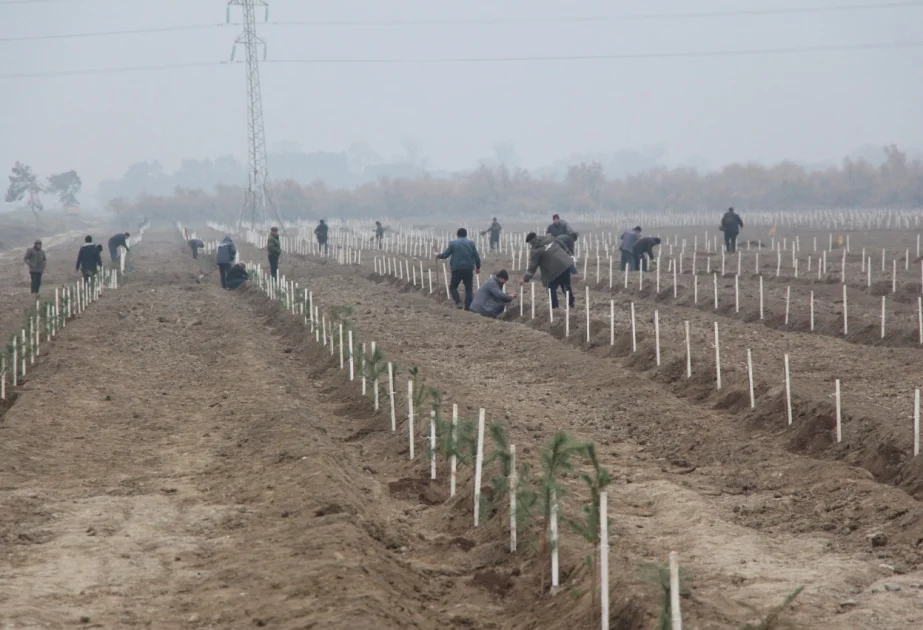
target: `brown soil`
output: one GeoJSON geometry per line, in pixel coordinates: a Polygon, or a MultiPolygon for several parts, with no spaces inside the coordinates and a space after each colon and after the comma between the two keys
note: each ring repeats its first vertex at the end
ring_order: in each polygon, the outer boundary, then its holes
{"type": "MultiPolygon", "coordinates": [[[[253,289],[227,293],[218,288],[206,262],[179,256],[179,238],[167,230],[149,236],[136,253],[138,273],[72,323],[49,345],[17,399],[0,420],[0,546],[7,561],[0,568],[0,619],[14,627],[534,628],[595,627],[585,542],[562,526],[561,571],[565,591],[552,596],[541,591],[543,568],[531,530],[522,533],[520,552],[510,555],[503,511],[472,528],[471,470],[459,469],[459,496],[448,499],[444,460],[438,460],[438,481],[431,482],[421,422],[415,460],[408,459],[405,397],[398,396],[398,433],[392,434],[386,412],[376,413],[328,351],[308,336],[303,323],[253,289]]],[[[282,271],[307,286],[325,309],[351,305],[359,341],[376,342],[401,368],[397,389],[406,392],[407,368],[413,364],[467,419],[486,407],[490,421],[505,419],[522,460],[538,468],[541,451],[556,429],[594,440],[614,479],[610,492],[612,628],[639,630],[654,627],[660,588],[642,578],[642,565],[663,562],[673,549],[692,578],[683,605],[688,627],[735,629],[776,605],[799,584],[807,585],[788,617],[804,628],[904,628],[919,620],[923,554],[923,510],[910,493],[922,469],[887,447],[889,434],[905,449],[903,418],[881,426],[881,399],[846,405],[845,444],[831,445],[826,375],[797,381],[793,427],[780,420],[778,379],[759,378],[757,410],[751,411],[739,357],[726,360],[725,386],[716,393],[705,352],[695,355],[693,378],[688,380],[673,320],[660,322],[671,349],[656,366],[651,327],[642,329],[636,355],[622,325],[614,348],[609,346],[607,327],[587,339],[576,323],[566,339],[559,321],[494,322],[449,308],[412,289],[400,291],[362,269],[285,257],[282,271]],[[884,592],[883,583],[901,585],[899,592],[884,592]]],[[[880,370],[907,379],[901,350],[869,347],[737,323],[724,334],[721,347],[767,350],[816,340],[842,366],[841,352],[874,351],[878,362],[842,368],[851,399],[865,397],[859,377],[880,370]]],[[[579,479],[570,478],[561,511],[576,518],[584,498],[579,479]]]]}

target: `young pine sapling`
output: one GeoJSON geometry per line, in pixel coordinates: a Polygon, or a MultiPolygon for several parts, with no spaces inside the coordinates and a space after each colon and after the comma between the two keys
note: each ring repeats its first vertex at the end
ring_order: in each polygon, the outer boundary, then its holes
{"type": "MultiPolygon", "coordinates": [[[[551,544],[558,544],[549,540],[551,521],[552,507],[560,504],[560,498],[565,495],[565,490],[559,483],[560,478],[564,473],[574,470],[573,456],[580,453],[585,447],[566,433],[558,431],[554,436],[548,448],[542,455],[542,476],[540,484],[541,499],[543,514],[541,541],[541,552],[544,568],[546,559],[550,562],[551,544]]],[[[544,592],[546,572],[543,567],[542,576],[542,589],[544,592]]],[[[557,511],[561,513],[558,506],[557,511]]]]}
{"type": "Polygon", "coordinates": [[[594,444],[588,443],[583,446],[583,454],[588,460],[592,468],[591,472],[582,472],[580,476],[585,483],[590,493],[590,501],[583,506],[584,520],[576,519],[568,519],[571,526],[577,533],[593,546],[593,552],[586,557],[586,564],[591,573],[592,603],[592,608],[594,612],[598,610],[596,595],[597,589],[596,582],[597,578],[596,569],[598,559],[597,555],[600,548],[600,493],[611,483],[612,479],[608,470],[602,467],[597,456],[594,444]]]}

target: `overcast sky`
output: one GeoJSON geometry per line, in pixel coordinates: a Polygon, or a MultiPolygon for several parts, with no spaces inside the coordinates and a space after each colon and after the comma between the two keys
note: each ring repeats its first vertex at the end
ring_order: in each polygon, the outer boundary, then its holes
{"type": "MultiPolygon", "coordinates": [[[[895,143],[905,147],[923,148],[923,48],[769,55],[622,59],[609,60],[407,64],[263,64],[261,68],[266,132],[269,145],[292,140],[307,150],[342,150],[355,141],[366,142],[387,156],[400,154],[403,139],[414,137],[433,167],[457,170],[491,154],[494,141],[512,141],[524,167],[535,167],[573,153],[664,145],[673,159],[699,154],[714,165],[745,159],[818,161],[842,156],[859,145],[895,143]]],[[[76,168],[91,189],[100,178],[120,175],[130,162],[158,159],[170,170],[184,157],[246,156],[245,74],[242,64],[211,67],[42,78],[0,78],[0,169],[22,159],[42,174],[76,168]]],[[[270,24],[258,28],[268,43],[268,60],[517,57],[670,53],[877,43],[923,39],[923,7],[731,18],[574,22],[349,27],[270,24]]],[[[199,30],[48,40],[0,41],[0,75],[228,60],[239,26],[224,26],[227,4],[219,0],[48,0],[34,3],[0,0],[0,38],[215,24],[199,30]]],[[[621,0],[468,0],[464,3],[427,0],[273,0],[269,15],[270,23],[316,20],[401,20],[615,16],[846,4],[849,0],[621,0]]],[[[231,20],[240,24],[240,8],[235,8],[231,20]]]]}

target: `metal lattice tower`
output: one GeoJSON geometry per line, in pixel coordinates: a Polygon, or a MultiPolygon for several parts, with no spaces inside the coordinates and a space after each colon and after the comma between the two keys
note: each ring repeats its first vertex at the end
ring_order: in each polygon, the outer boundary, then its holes
{"type": "Polygon", "coordinates": [[[232,61],[238,44],[244,44],[246,59],[248,111],[248,188],[244,205],[239,216],[238,224],[243,223],[247,214],[251,224],[263,223],[271,213],[278,220],[278,215],[272,200],[267,164],[266,145],[260,82],[258,49],[262,46],[265,58],[266,42],[256,35],[256,6],[266,7],[266,16],[268,20],[268,4],[266,0],[228,0],[228,21],[230,21],[230,7],[241,6],[243,10],[243,32],[236,38],[232,61]]]}

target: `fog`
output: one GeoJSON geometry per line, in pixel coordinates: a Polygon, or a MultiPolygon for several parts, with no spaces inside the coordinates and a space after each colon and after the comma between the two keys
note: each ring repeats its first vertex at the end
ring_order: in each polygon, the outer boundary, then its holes
{"type": "MultiPolygon", "coordinates": [[[[513,146],[517,165],[532,169],[570,158],[630,150],[653,152],[661,164],[711,167],[741,161],[821,163],[838,160],[862,147],[896,144],[906,149],[923,148],[923,80],[923,48],[644,58],[647,53],[689,53],[870,44],[923,40],[923,7],[732,17],[510,23],[511,18],[614,16],[782,8],[793,7],[791,0],[681,2],[677,0],[622,1],[582,0],[509,0],[502,2],[433,3],[420,0],[345,0],[333,3],[275,0],[259,33],[268,43],[268,60],[261,69],[266,134],[270,149],[341,152],[360,142],[388,159],[405,159],[438,171],[465,170],[494,155],[497,142],[513,146]],[[281,60],[556,57],[583,55],[629,55],[621,59],[402,63],[285,63],[281,60]],[[494,23],[358,26],[289,24],[298,21],[461,20],[497,17],[494,23]]],[[[0,39],[211,24],[210,28],[110,36],[0,42],[0,166],[4,173],[19,159],[42,175],[77,169],[87,198],[104,178],[119,178],[131,163],[157,159],[166,170],[178,169],[182,159],[246,155],[245,69],[240,63],[202,67],[19,78],[10,75],[227,61],[240,28],[240,8],[231,11],[233,25],[225,25],[226,5],[221,1],[57,0],[0,3],[0,39]]],[[[813,7],[833,4],[828,0],[808,3],[813,7]]]]}

